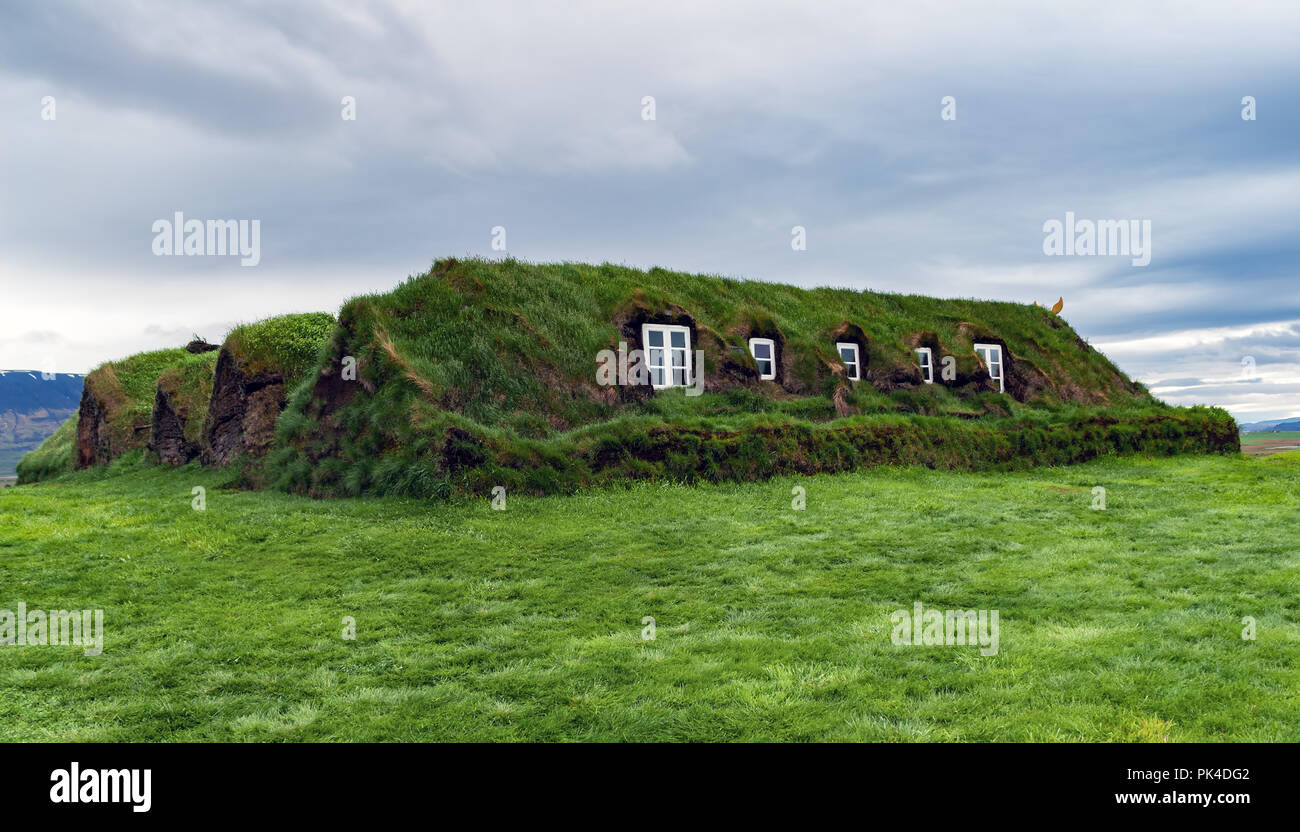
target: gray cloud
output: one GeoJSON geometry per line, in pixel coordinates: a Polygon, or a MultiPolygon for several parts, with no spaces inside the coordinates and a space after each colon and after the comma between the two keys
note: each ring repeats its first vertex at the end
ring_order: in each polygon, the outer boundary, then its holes
{"type": "MultiPolygon", "coordinates": [[[[1300,213],[1299,10],[1282,2],[1226,10],[1209,3],[1181,5],[1179,14],[1115,4],[1080,16],[1044,3],[1016,2],[992,11],[954,2],[930,10],[856,3],[574,4],[361,2],[264,4],[51,2],[13,8],[0,32],[0,106],[7,114],[0,159],[9,198],[0,204],[0,274],[9,290],[0,329],[61,332],[70,365],[92,366],[110,351],[154,347],[196,319],[235,321],[296,309],[335,309],[346,296],[390,286],[442,255],[489,254],[489,229],[504,224],[511,253],[528,259],[610,261],[793,282],[1049,303],[1064,295],[1066,319],[1136,377],[1202,381],[1168,397],[1208,394],[1226,406],[1300,413],[1300,400],[1282,379],[1297,375],[1299,331],[1254,332],[1263,322],[1300,320],[1295,219],[1300,213]],[[150,253],[151,223],[178,210],[193,218],[259,218],[263,228],[263,263],[253,270],[219,258],[157,258],[150,253]],[[1151,219],[1154,239],[1152,265],[1133,269],[1124,258],[1045,258],[1042,223],[1069,210],[1084,218],[1151,219]],[[1264,372],[1262,384],[1220,383],[1246,355],[1264,372]],[[1246,329],[1207,343],[1157,340],[1173,332],[1246,329]],[[809,251],[789,250],[790,226],[808,228],[809,251]],[[1259,120],[1239,119],[1241,96],[1257,97],[1259,120]],[[58,121],[39,120],[44,95],[58,98],[58,121]],[[343,95],[357,97],[357,121],[338,118],[343,95]],[[938,118],[944,95],[957,97],[958,121],[938,118]],[[657,120],[639,118],[644,95],[656,97],[657,120]]],[[[31,362],[20,343],[0,340],[0,366],[31,362]]]]}

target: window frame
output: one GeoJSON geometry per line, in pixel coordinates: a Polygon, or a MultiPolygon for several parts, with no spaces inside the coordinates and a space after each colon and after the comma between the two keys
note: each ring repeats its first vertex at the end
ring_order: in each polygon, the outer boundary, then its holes
{"type": "Polygon", "coordinates": [[[759,380],[776,380],[776,358],[777,352],[774,338],[752,337],[747,340],[751,356],[759,367],[759,380]],[[755,353],[755,344],[765,344],[769,349],[769,357],[761,360],[755,353]],[[761,361],[766,361],[770,364],[771,372],[765,375],[761,369],[761,361]]]}
{"type": "Polygon", "coordinates": [[[860,381],[862,376],[861,348],[859,344],[855,342],[836,342],[837,356],[841,362],[846,365],[846,372],[850,363],[854,368],[854,374],[848,376],[849,380],[854,381],[860,381]],[[847,347],[852,349],[854,356],[854,361],[850,362],[846,361],[843,355],[842,350],[847,347]]]}
{"type": "Polygon", "coordinates": [[[922,353],[924,354],[924,361],[919,364],[922,370],[923,379],[926,384],[932,384],[934,381],[933,356],[931,347],[915,347],[913,350],[919,360],[922,353]]]}
{"type": "Polygon", "coordinates": [[[650,376],[651,386],[657,390],[675,387],[692,387],[693,377],[690,328],[683,325],[671,324],[643,323],[641,334],[646,366],[650,376]],[[665,337],[663,347],[651,347],[649,335],[653,331],[661,331],[665,337]],[[684,347],[675,347],[671,345],[671,335],[674,331],[684,333],[684,347]],[[652,348],[664,351],[664,363],[656,365],[651,362],[652,348]],[[673,351],[681,351],[683,355],[683,366],[679,367],[673,364],[673,351]],[[663,369],[665,384],[655,384],[655,369],[663,369]],[[674,370],[684,370],[684,384],[675,384],[674,370]]]}
{"type": "Polygon", "coordinates": [[[995,379],[999,384],[999,392],[1005,392],[1005,367],[1004,354],[1001,344],[977,343],[973,345],[976,353],[984,363],[991,379],[995,379]],[[997,359],[995,362],[989,357],[996,350],[997,359]],[[995,363],[998,371],[995,377],[993,370],[995,363]],[[984,354],[987,350],[988,355],[984,354]]]}

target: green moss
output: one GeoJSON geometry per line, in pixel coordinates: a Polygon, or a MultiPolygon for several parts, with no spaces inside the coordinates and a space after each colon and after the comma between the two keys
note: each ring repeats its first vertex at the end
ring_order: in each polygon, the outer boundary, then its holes
{"type": "MultiPolygon", "coordinates": [[[[103,407],[109,427],[111,454],[116,458],[131,451],[144,448],[148,441],[156,390],[160,378],[174,379],[182,402],[205,411],[208,403],[202,389],[205,382],[210,393],[215,353],[194,355],[179,348],[140,353],[121,360],[104,363],[87,375],[85,382],[87,388],[103,407]]],[[[24,457],[18,465],[19,481],[23,483],[46,479],[74,469],[79,413],[68,420],[38,448],[24,457]]]]}
{"type": "Polygon", "coordinates": [[[251,374],[280,373],[284,375],[287,388],[316,366],[320,349],[336,326],[333,316],[326,313],[303,313],[278,316],[254,323],[239,325],[228,334],[225,345],[251,374]]]}
{"type": "Polygon", "coordinates": [[[201,442],[203,426],[210,402],[215,368],[218,356],[216,350],[204,353],[190,355],[179,364],[164,371],[157,379],[157,386],[165,391],[171,398],[173,406],[184,421],[185,439],[196,444],[201,442]]]}
{"type": "MultiPolygon", "coordinates": [[[[1073,463],[1112,453],[1236,453],[1240,444],[1232,419],[1222,410],[1162,406],[1046,310],[1024,305],[789,286],[612,266],[447,260],[389,293],[355,298],[343,306],[338,323],[324,313],[286,315],[235,328],[224,344],[248,374],[283,374],[291,402],[279,422],[276,449],[245,479],[317,495],[400,494],[438,498],[503,485],[541,494],[644,477],[690,481],[749,480],[786,474],[846,471],[877,465],[918,465],[959,470],[997,470],[1073,463]],[[622,327],[647,315],[689,316],[705,358],[706,378],[727,380],[700,397],[669,389],[649,396],[611,397],[594,382],[597,354],[627,338],[622,327]],[[1019,398],[987,390],[970,344],[988,338],[1003,342],[1019,398]],[[751,334],[780,341],[785,385],[757,382],[746,346],[751,334]],[[919,342],[957,361],[958,383],[922,385],[911,348],[919,342]],[[846,328],[865,342],[866,380],[845,387],[833,343],[846,328]],[[358,376],[320,385],[348,359],[355,359],[358,376]]],[[[115,457],[145,444],[155,384],[161,383],[187,415],[187,437],[196,442],[211,391],[214,355],[165,350],[106,364],[86,379],[109,413],[115,457]]]]}
{"type": "MultiPolygon", "coordinates": [[[[545,416],[558,431],[611,418],[608,406],[583,390],[595,386],[596,355],[621,340],[613,319],[630,309],[685,310],[698,327],[695,347],[704,349],[711,369],[738,347],[738,362],[748,366],[747,338],[751,335],[778,336],[806,396],[829,398],[828,365],[836,360],[831,333],[845,323],[860,328],[868,340],[868,371],[910,370],[915,362],[908,340],[928,333],[942,345],[935,358],[951,352],[965,373],[977,370],[971,344],[988,333],[1005,340],[1019,362],[1042,373],[1053,385],[1036,396],[1035,406],[1050,406],[1072,399],[1101,404],[1124,398],[1147,398],[1102,355],[1088,348],[1060,318],[1039,307],[1008,303],[936,298],[826,288],[812,289],[651,269],[647,272],[613,265],[531,264],[518,261],[448,260],[388,293],[353,299],[339,313],[355,353],[368,352],[378,375],[422,378],[441,403],[486,426],[506,426],[520,410],[545,416]]],[[[898,400],[859,383],[850,404],[877,413],[897,410],[898,400]]],[[[772,411],[785,406],[772,396],[765,396],[772,411]]]]}
{"type": "Polygon", "coordinates": [[[474,491],[496,482],[546,493],[626,478],[751,479],[789,472],[839,471],[879,464],[913,464],[974,470],[1072,462],[1111,452],[1236,451],[1236,433],[1224,411],[1182,411],[1159,404],[1047,310],[1026,305],[793,286],[607,265],[530,264],[517,261],[445,260],[386,294],[357,297],[343,306],[325,368],[334,373],[345,355],[357,359],[358,380],[348,392],[314,399],[311,385],[297,389],[280,424],[279,448],[269,460],[269,475],[279,486],[315,494],[399,493],[425,496],[474,491]],[[595,383],[596,355],[626,339],[621,323],[654,314],[689,316],[710,379],[730,364],[739,385],[694,396],[672,389],[643,398],[611,401],[595,383]],[[993,338],[1005,342],[1021,399],[982,389],[972,342],[993,338]],[[841,391],[837,409],[835,332],[858,328],[866,342],[866,380],[841,391]],[[787,382],[783,387],[755,380],[746,342],[751,335],[777,338],[787,382]],[[937,375],[943,355],[955,357],[962,386],[924,385],[914,367],[913,343],[933,345],[937,375]]]}
{"type": "Polygon", "coordinates": [[[115,458],[130,450],[145,447],[148,441],[158,378],[169,370],[180,370],[205,360],[204,355],[193,355],[181,347],[140,353],[118,361],[107,362],[86,376],[85,386],[100,403],[104,410],[109,425],[111,456],[115,458]]]}
{"type": "MultiPolygon", "coordinates": [[[[159,385],[169,394],[178,413],[184,420],[186,440],[201,445],[202,432],[211,398],[217,351],[194,354],[178,348],[142,353],[102,365],[86,377],[86,387],[103,407],[109,426],[111,458],[116,459],[133,450],[143,449],[148,443],[156,393],[159,385]]],[[[332,316],[321,313],[282,316],[235,328],[225,342],[249,372],[271,371],[283,374],[288,386],[301,379],[313,367],[334,325],[332,316]]],[[[33,460],[27,469],[34,476],[47,469],[33,460]]],[[[69,458],[75,451],[75,418],[70,436],[69,458]]]]}

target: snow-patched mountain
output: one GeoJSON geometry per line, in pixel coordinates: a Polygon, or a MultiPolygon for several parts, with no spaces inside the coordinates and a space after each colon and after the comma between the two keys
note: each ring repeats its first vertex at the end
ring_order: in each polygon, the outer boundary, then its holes
{"type": "Polygon", "coordinates": [[[38,370],[0,370],[0,477],[13,477],[17,461],[27,452],[34,449],[64,421],[75,416],[79,405],[84,376],[76,373],[43,373],[38,370]]]}
{"type": "Polygon", "coordinates": [[[1248,423],[1242,423],[1238,426],[1242,432],[1291,431],[1300,431],[1300,416],[1294,416],[1283,419],[1270,420],[1248,423]]]}

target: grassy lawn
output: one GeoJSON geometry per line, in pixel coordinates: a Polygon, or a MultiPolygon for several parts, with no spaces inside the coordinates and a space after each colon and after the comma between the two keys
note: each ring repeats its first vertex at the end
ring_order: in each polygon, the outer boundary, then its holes
{"type": "Polygon", "coordinates": [[[0,491],[0,609],[104,609],[104,655],[87,658],[78,647],[0,647],[0,740],[1300,740],[1300,522],[1300,453],[1269,457],[1130,458],[1009,474],[962,474],[910,469],[716,486],[647,485],[544,498],[508,497],[505,511],[492,511],[488,499],[441,503],[389,498],[317,501],[282,494],[221,490],[222,475],[198,469],[145,469],[111,478],[82,473],[40,485],[0,491]],[[892,645],[890,612],[916,602],[938,609],[998,609],[1001,652],[984,658],[977,648],[892,645]],[[190,508],[194,485],[208,488],[205,512],[190,508]],[[1241,639],[1243,615],[1257,619],[1257,641],[1241,639]],[[791,489],[806,487],[807,510],[791,510],[791,489]],[[656,618],[657,639],[642,641],[642,617],[656,618]],[[1090,509],[1096,485],[1106,488],[1106,511],[1090,509]],[[356,617],[356,639],[341,638],[343,616],[356,617]]]}

